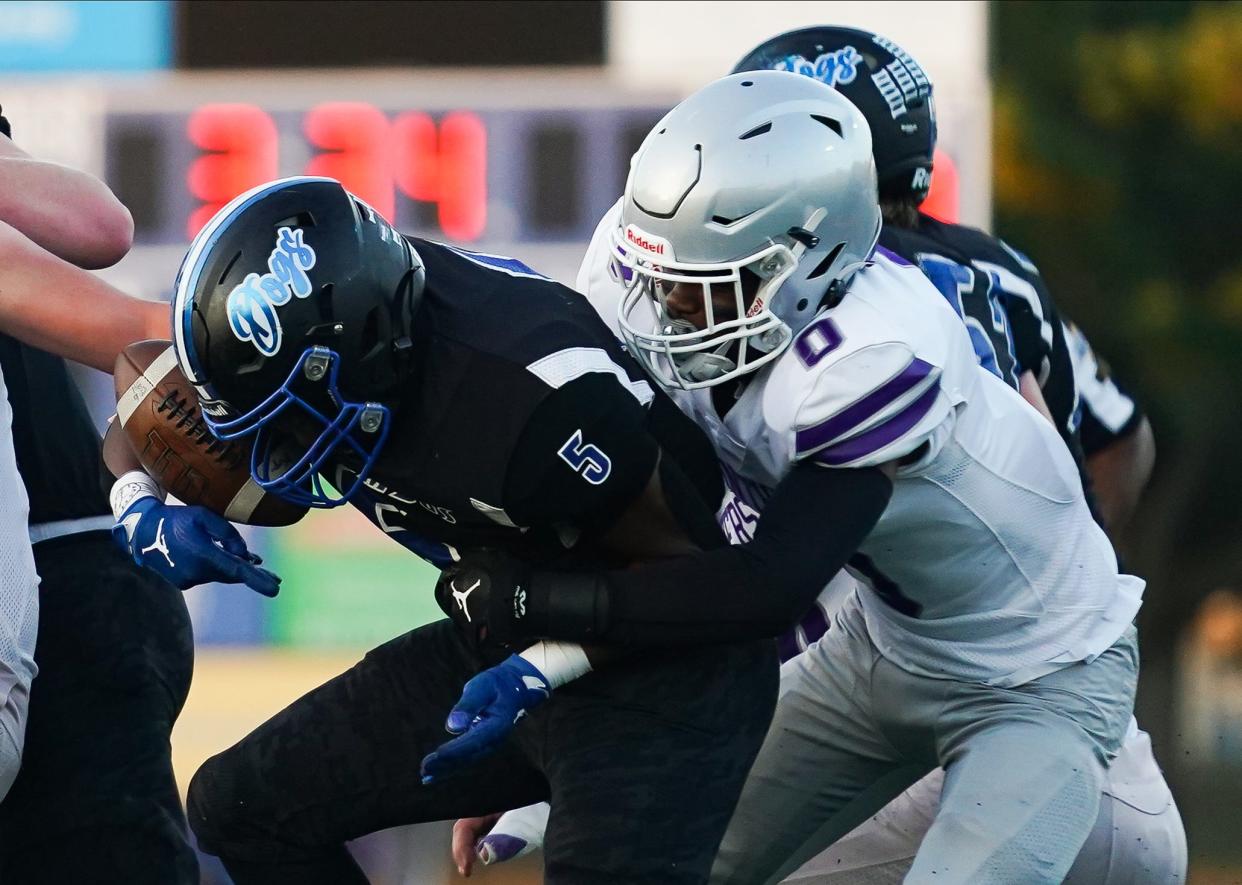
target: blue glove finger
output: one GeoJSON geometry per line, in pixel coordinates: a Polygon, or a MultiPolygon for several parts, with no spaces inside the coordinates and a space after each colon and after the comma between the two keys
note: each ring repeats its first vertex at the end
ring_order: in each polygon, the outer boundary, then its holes
{"type": "Polygon", "coordinates": [[[464,687],[460,699],[450,712],[446,722],[446,729],[450,734],[459,735],[466,731],[474,720],[490,705],[497,700],[497,689],[494,676],[491,671],[484,671],[468,681],[464,687]]]}
{"type": "Polygon", "coordinates": [[[220,543],[224,550],[236,557],[249,558],[249,551],[247,545],[235,527],[227,520],[215,513],[202,507],[196,507],[194,514],[194,522],[206,532],[212,538],[220,543]]]}
{"type": "Polygon", "coordinates": [[[490,754],[500,747],[512,730],[514,724],[503,717],[484,717],[475,723],[463,734],[443,744],[425,758],[420,768],[424,784],[430,784],[443,777],[450,775],[490,754]]]}
{"type": "Polygon", "coordinates": [[[277,575],[265,569],[257,567],[247,560],[231,554],[213,545],[211,549],[203,551],[203,556],[216,575],[215,579],[224,583],[242,583],[264,596],[271,598],[278,594],[281,580],[277,575]]]}
{"type": "Polygon", "coordinates": [[[282,579],[277,575],[269,570],[245,563],[241,568],[242,577],[241,581],[251,589],[269,598],[275,598],[278,594],[282,579]]]}

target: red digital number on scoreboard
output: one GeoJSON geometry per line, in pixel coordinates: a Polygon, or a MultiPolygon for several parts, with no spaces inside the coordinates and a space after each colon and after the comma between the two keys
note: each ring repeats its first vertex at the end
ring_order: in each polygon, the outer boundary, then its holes
{"type": "MultiPolygon", "coordinates": [[[[440,228],[448,238],[467,241],[481,237],[486,223],[486,127],[474,113],[459,111],[446,115],[438,125],[425,113],[405,112],[392,121],[380,110],[366,103],[340,102],[323,104],[310,110],[303,119],[303,130],[310,144],[321,151],[306,164],[305,173],[335,178],[389,219],[393,218],[396,189],[411,199],[436,204],[440,228]]],[[[200,108],[189,119],[189,139],[208,154],[193,161],[186,178],[191,194],[205,203],[190,216],[188,230],[192,237],[214,213],[237,194],[278,176],[277,133],[271,118],[256,106],[218,103],[200,108]]]]}
{"type": "Polygon", "coordinates": [[[193,237],[219,209],[235,196],[278,176],[277,130],[270,117],[258,107],[242,104],[212,104],[199,109],[189,118],[188,135],[192,143],[207,153],[192,162],[187,173],[187,186],[191,194],[204,204],[191,213],[188,223],[188,236],[193,237]]]}
{"type": "Polygon", "coordinates": [[[444,117],[438,129],[427,114],[411,112],[399,115],[393,125],[396,185],[411,199],[436,203],[438,210],[438,222],[448,237],[464,240],[473,240],[483,232],[486,219],[486,131],[479,117],[467,112],[453,112],[444,117]]]}

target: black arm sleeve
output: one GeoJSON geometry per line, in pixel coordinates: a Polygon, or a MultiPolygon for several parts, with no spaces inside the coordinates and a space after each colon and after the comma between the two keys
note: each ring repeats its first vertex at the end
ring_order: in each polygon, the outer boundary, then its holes
{"type": "Polygon", "coordinates": [[[777,636],[800,618],[820,591],[853,554],[883,513],[892,492],[892,483],[879,468],[828,469],[812,464],[799,464],[784,478],[768,502],[753,539],[748,543],[646,564],[630,570],[590,574],[537,573],[531,580],[525,629],[534,637],[611,644],[698,644],[777,636]]]}

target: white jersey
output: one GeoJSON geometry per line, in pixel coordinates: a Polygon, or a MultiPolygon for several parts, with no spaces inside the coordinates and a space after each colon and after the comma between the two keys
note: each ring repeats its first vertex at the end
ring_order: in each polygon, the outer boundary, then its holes
{"type": "Polygon", "coordinates": [[[29,500],[17,468],[12,431],[12,414],[3,377],[0,371],[0,800],[16,775],[22,749],[30,688],[37,672],[34,656],[37,634],[39,604],[38,591],[39,579],[36,572],[28,526],[29,500]]]}
{"type": "MultiPolygon", "coordinates": [[[[872,466],[900,460],[889,505],[848,568],[869,589],[850,598],[862,608],[874,644],[891,661],[918,675],[1016,685],[1101,653],[1120,637],[1140,607],[1143,581],[1119,573],[1111,545],[1090,514],[1074,462],[1049,422],[1000,380],[978,366],[963,323],[919,270],[880,249],[872,262],[855,276],[844,299],[802,330],[782,356],[755,374],[723,420],[714,409],[709,390],[669,391],[673,398],[709,435],[724,466],[729,491],[721,510],[722,524],[735,543],[749,539],[769,493],[797,461],[807,460],[830,469],[872,466]]],[[[600,313],[613,323],[622,282],[610,268],[608,235],[620,210],[616,206],[597,229],[578,282],[600,313]]]]}

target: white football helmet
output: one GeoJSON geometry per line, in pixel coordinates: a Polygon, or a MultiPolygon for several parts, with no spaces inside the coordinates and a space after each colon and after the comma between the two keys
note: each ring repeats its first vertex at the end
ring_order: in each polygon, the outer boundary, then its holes
{"type": "Polygon", "coordinates": [[[715,385],[753,371],[776,358],[819,311],[827,293],[845,283],[872,255],[881,224],[870,132],[863,115],[835,89],[815,80],[787,72],[758,71],[729,76],[705,87],[669,112],[647,136],[632,160],[619,224],[613,235],[614,256],[630,283],[618,311],[621,330],[633,354],[663,386],[690,389],[715,385]],[[668,313],[666,296],[678,282],[702,286],[707,325],[701,329],[668,313]],[[711,288],[731,284],[737,311],[717,321],[712,303],[711,288]],[[758,276],[757,291],[745,293],[743,270],[758,276]],[[653,330],[646,304],[653,305],[657,319],[653,330]]]}

